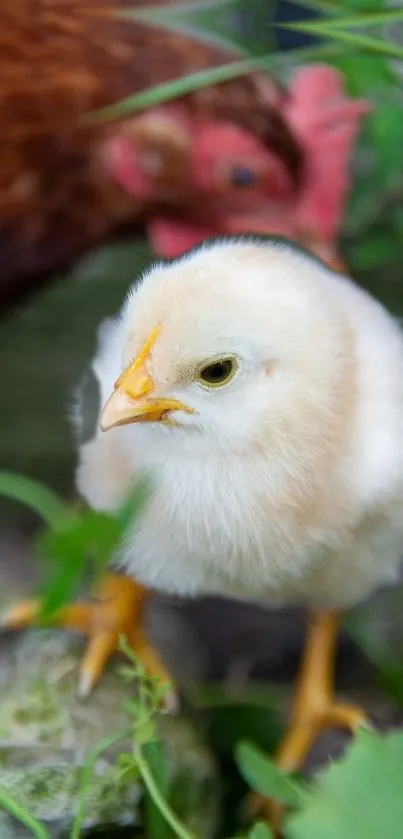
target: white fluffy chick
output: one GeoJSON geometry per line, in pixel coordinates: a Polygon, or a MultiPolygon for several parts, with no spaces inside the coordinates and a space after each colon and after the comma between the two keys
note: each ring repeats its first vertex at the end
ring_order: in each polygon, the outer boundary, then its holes
{"type": "Polygon", "coordinates": [[[146,471],[152,475],[152,495],[122,550],[120,561],[127,575],[148,587],[187,596],[212,593],[276,604],[301,604],[313,612],[289,731],[278,757],[281,766],[292,770],[300,764],[319,728],[330,723],[354,728],[364,718],[359,709],[333,702],[331,661],[338,627],[337,612],[368,596],[375,588],[398,579],[403,538],[403,340],[400,326],[379,303],[352,282],[286,242],[244,236],[210,241],[172,262],[154,264],[130,290],[119,317],[104,327],[93,367],[104,406],[95,435],[80,447],[77,480],[79,490],[93,508],[109,511],[119,505],[138,474],[146,471]]]}
{"type": "Polygon", "coordinates": [[[332,697],[332,658],[338,625],[337,611],[367,597],[375,588],[398,579],[403,538],[403,342],[400,326],[377,301],[347,278],[332,271],[316,259],[285,242],[245,237],[210,241],[172,262],[152,265],[130,291],[118,319],[104,332],[94,365],[104,407],[96,435],[81,448],[77,480],[82,495],[97,509],[111,510],[120,503],[136,475],[143,470],[152,475],[153,487],[150,501],[123,548],[121,561],[126,573],[148,587],[187,596],[212,593],[276,604],[301,604],[313,612],[289,733],[278,756],[280,764],[290,770],[299,766],[319,728],[330,723],[354,728],[364,718],[359,709],[335,703],[332,697]]]}
{"type": "Polygon", "coordinates": [[[382,306],[354,284],[288,244],[267,240],[229,239],[210,242],[171,263],[153,265],[129,293],[119,318],[104,334],[94,368],[100,383],[102,403],[113,393],[100,419],[103,430],[81,448],[77,480],[80,491],[93,508],[111,510],[119,503],[139,470],[148,470],[153,476],[153,495],[123,552],[124,569],[148,586],[184,595],[211,593],[326,609],[345,607],[368,595],[375,587],[397,579],[403,542],[403,340],[399,325],[382,306]],[[130,367],[148,340],[147,350],[133,371],[130,367]]]}

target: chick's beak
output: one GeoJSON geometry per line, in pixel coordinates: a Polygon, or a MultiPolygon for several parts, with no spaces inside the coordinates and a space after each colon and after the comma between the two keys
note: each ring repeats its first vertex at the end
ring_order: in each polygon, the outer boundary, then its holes
{"type": "Polygon", "coordinates": [[[115,384],[114,391],[107,401],[101,414],[100,425],[102,431],[106,431],[113,427],[139,422],[146,422],[169,421],[167,415],[171,412],[176,411],[193,412],[189,407],[177,400],[168,398],[153,398],[152,394],[155,389],[155,384],[152,378],[145,372],[144,367],[138,367],[136,361],[121,374],[115,384]]]}

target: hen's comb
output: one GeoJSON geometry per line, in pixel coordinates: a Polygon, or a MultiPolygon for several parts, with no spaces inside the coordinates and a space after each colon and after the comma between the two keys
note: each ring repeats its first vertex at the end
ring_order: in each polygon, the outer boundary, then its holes
{"type": "Polygon", "coordinates": [[[343,79],[339,72],[327,66],[316,66],[299,69],[292,77],[286,109],[286,116],[304,151],[305,168],[302,192],[298,208],[298,226],[303,230],[311,230],[327,239],[337,236],[341,223],[345,199],[350,185],[350,163],[354,141],[358,133],[360,120],[370,109],[369,103],[361,99],[349,99],[343,89],[343,79]]]}

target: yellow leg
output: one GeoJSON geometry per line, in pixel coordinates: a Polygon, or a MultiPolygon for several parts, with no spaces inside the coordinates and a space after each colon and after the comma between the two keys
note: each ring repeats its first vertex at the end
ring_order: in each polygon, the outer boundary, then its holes
{"type": "MultiPolygon", "coordinates": [[[[157,654],[148,644],[143,631],[142,622],[144,605],[149,592],[143,586],[129,578],[111,574],[106,576],[95,590],[91,601],[72,603],[61,609],[54,618],[53,625],[75,630],[87,636],[89,640],[80,668],[79,685],[80,696],[87,696],[101,677],[106,661],[118,647],[120,635],[125,635],[129,644],[150,675],[155,676],[168,685],[170,680],[157,654]]],[[[6,613],[0,623],[3,628],[17,629],[34,623],[39,611],[39,602],[33,599],[18,603],[6,613]]]]}
{"type": "MultiPolygon", "coordinates": [[[[292,773],[301,768],[310,749],[320,732],[327,727],[339,727],[352,731],[367,721],[363,710],[356,706],[335,702],[333,689],[335,649],[340,619],[336,613],[315,613],[310,616],[300,673],[296,687],[290,722],[287,733],[276,755],[276,764],[287,773],[292,773]]],[[[266,799],[254,795],[251,801],[252,808],[268,818],[277,828],[282,809],[266,799]]]]}

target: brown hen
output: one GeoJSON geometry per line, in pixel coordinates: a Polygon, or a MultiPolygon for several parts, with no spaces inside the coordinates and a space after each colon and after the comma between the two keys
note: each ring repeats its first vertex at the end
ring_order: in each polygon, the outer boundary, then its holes
{"type": "MultiPolygon", "coordinates": [[[[111,177],[105,161],[104,146],[117,127],[112,123],[89,123],[85,118],[93,111],[149,87],[195,71],[225,63],[235,57],[228,53],[174,33],[120,19],[114,14],[118,8],[136,5],[135,0],[19,0],[2,4],[0,12],[1,143],[0,166],[0,307],[4,308],[26,291],[43,283],[57,272],[61,272],[88,249],[110,237],[128,224],[141,223],[153,207],[131,195],[111,177]]],[[[181,100],[197,115],[227,120],[246,128],[281,156],[292,178],[297,182],[301,164],[300,149],[275,104],[278,93],[274,87],[271,102],[267,77],[257,75],[238,79],[190,95],[181,100]]],[[[181,152],[172,136],[172,158],[178,174],[177,192],[181,193],[181,152]]]]}

